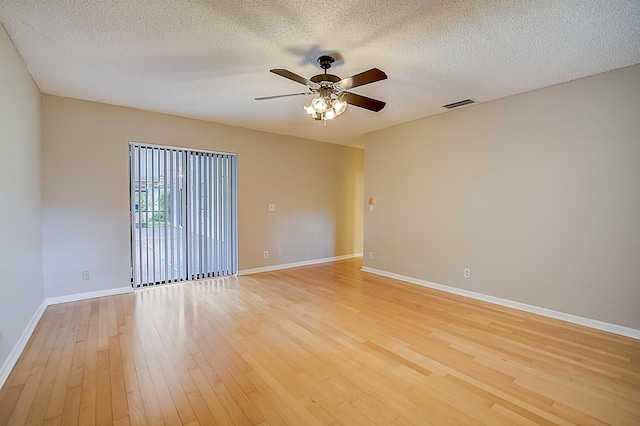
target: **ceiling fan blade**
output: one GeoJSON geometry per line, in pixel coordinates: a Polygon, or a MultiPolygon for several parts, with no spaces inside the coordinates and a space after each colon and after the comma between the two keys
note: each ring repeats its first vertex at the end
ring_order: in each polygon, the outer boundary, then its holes
{"type": "Polygon", "coordinates": [[[376,112],[381,110],[386,106],[386,102],[381,101],[363,96],[348,92],[343,92],[342,97],[348,104],[356,106],[376,112]]]}
{"type": "Polygon", "coordinates": [[[255,100],[266,100],[280,98],[293,96],[306,95],[310,95],[315,94],[312,92],[300,92],[302,93],[285,94],[281,95],[277,95],[261,97],[256,97],[255,100]]]}
{"type": "Polygon", "coordinates": [[[376,68],[374,68],[344,79],[336,83],[346,90],[378,81],[386,79],[387,75],[382,71],[376,68]]]}
{"type": "Polygon", "coordinates": [[[273,69],[269,71],[271,72],[294,81],[307,86],[312,86],[313,84],[311,81],[290,71],[283,69],[273,69]]]}

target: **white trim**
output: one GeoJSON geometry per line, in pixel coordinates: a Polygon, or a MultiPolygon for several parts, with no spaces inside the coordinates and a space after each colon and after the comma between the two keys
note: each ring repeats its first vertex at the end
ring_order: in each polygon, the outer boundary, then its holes
{"type": "Polygon", "coordinates": [[[389,272],[367,267],[362,267],[362,271],[434,289],[499,305],[531,313],[576,324],[611,333],[640,340],[640,330],[566,313],[513,301],[462,289],[430,282],[389,272]]]}
{"type": "Polygon", "coordinates": [[[353,258],[362,257],[364,253],[360,252],[351,254],[311,260],[291,263],[285,264],[274,265],[265,267],[253,268],[239,271],[238,276],[267,272],[298,267],[318,264],[349,259],[353,258]]]}
{"type": "Polygon", "coordinates": [[[37,309],[17,342],[11,351],[0,369],[0,388],[2,388],[26,346],[38,323],[46,309],[47,305],[44,300],[37,309]]]}
{"type": "Polygon", "coordinates": [[[130,293],[134,292],[133,288],[129,286],[125,287],[115,288],[90,292],[73,294],[69,295],[50,298],[45,299],[46,306],[50,305],[71,302],[95,298],[100,297],[116,295],[130,293]]]}

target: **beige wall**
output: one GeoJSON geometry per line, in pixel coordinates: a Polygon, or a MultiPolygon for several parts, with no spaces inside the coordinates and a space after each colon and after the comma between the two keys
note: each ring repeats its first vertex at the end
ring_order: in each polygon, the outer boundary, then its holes
{"type": "Polygon", "coordinates": [[[2,367],[43,300],[40,208],[40,94],[4,29],[0,26],[0,216],[0,287],[2,295],[0,299],[0,327],[2,331],[0,339],[0,385],[6,372],[2,367]]]}
{"type": "Polygon", "coordinates": [[[365,212],[365,252],[374,251],[374,260],[364,259],[367,267],[628,327],[640,329],[640,66],[636,66],[426,118],[370,134],[365,139],[365,196],[378,196],[375,212],[365,212]],[[463,279],[464,267],[471,268],[471,279],[463,279]]]}
{"type": "Polygon", "coordinates": [[[128,141],[239,153],[239,265],[241,270],[324,258],[362,252],[363,150],[137,110],[51,96],[43,94],[43,162],[43,227],[45,294],[49,297],[128,286],[130,281],[129,256],[128,141]],[[82,270],[90,270],[90,281],[81,281],[82,270]],[[276,212],[268,212],[268,203],[276,203],[276,212]],[[263,259],[263,250],[270,250],[270,259],[263,259]]]}

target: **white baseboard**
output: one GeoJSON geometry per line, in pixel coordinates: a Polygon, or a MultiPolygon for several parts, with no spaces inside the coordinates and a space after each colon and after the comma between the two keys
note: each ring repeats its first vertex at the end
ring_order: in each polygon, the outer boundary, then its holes
{"type": "Polygon", "coordinates": [[[355,253],[351,254],[331,257],[291,263],[275,265],[264,267],[241,270],[238,273],[239,276],[243,275],[247,275],[265,272],[269,272],[279,270],[311,265],[324,263],[343,260],[359,257],[362,257],[363,253],[355,253]]]}
{"type": "Polygon", "coordinates": [[[44,300],[39,306],[21,335],[19,339],[0,368],[0,388],[3,386],[27,344],[38,323],[46,309],[47,305],[44,300]]]}
{"type": "Polygon", "coordinates": [[[95,298],[100,297],[131,293],[135,290],[130,286],[126,286],[128,287],[123,287],[104,290],[90,292],[80,293],[64,296],[49,298],[45,299],[46,306],[57,304],[77,301],[95,298]]]}
{"type": "Polygon", "coordinates": [[[640,330],[583,317],[536,306],[526,304],[470,291],[453,287],[430,282],[411,277],[401,275],[368,267],[363,267],[362,271],[430,288],[466,297],[536,314],[543,316],[568,322],[615,334],[640,340],[640,330]]]}

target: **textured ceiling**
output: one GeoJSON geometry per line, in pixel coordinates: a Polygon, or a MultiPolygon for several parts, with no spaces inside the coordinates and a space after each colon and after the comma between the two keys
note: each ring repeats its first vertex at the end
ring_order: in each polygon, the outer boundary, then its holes
{"type": "Polygon", "coordinates": [[[313,2],[286,0],[220,0],[216,1],[142,0],[81,1],[63,0],[0,0],[0,19],[42,92],[56,95],[161,112],[300,137],[357,146],[365,133],[445,111],[441,105],[468,98],[484,102],[630,65],[640,63],[640,0],[497,0],[417,1],[362,0],[313,2]],[[303,96],[255,102],[254,97],[306,91],[304,86],[268,72],[273,68],[284,68],[308,78],[321,72],[315,61],[320,54],[335,53],[339,59],[330,72],[343,78],[377,66],[388,74],[389,79],[353,89],[352,92],[386,101],[388,106],[377,114],[353,106],[325,127],[309,118],[301,107],[311,99],[303,96]]]}

